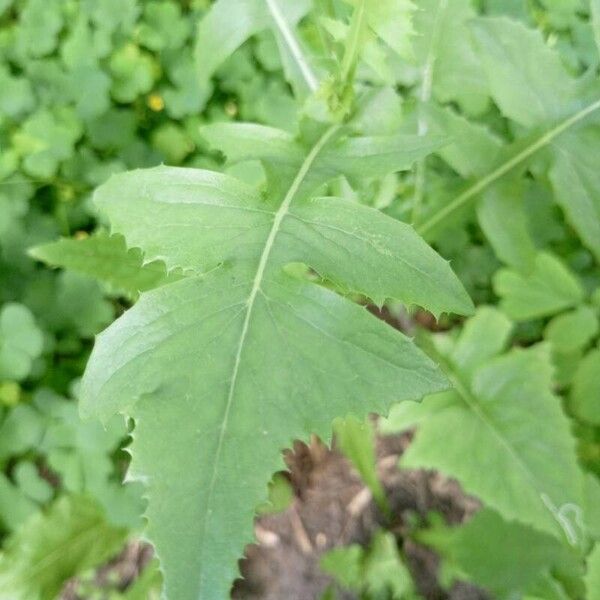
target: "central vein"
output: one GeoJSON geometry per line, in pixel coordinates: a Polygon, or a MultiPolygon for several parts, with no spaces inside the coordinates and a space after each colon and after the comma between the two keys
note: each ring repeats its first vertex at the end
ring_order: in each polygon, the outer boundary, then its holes
{"type": "Polygon", "coordinates": [[[318,87],[318,81],[312,70],[301,49],[299,43],[292,30],[289,26],[276,1],[277,0],[266,0],[266,3],[275,23],[279,30],[284,41],[288,47],[291,54],[298,66],[307,85],[311,92],[315,92],[318,87]]]}
{"type": "Polygon", "coordinates": [[[417,232],[423,236],[445,219],[495,182],[543,148],[547,146],[563,133],[596,111],[600,109],[600,100],[597,100],[562,122],[539,138],[516,155],[502,164],[490,173],[472,185],[421,225],[416,228],[417,232]]]}
{"type": "Polygon", "coordinates": [[[299,169],[273,219],[273,223],[261,254],[251,290],[246,303],[245,316],[236,352],[227,398],[220,429],[213,465],[213,471],[208,491],[207,508],[208,513],[214,491],[219,463],[232,405],[236,389],[242,356],[256,299],[261,287],[268,262],[273,249],[276,238],[284,218],[288,213],[291,204],[294,199],[318,155],[329,141],[339,129],[340,125],[331,125],[319,139],[306,157],[299,169]]]}

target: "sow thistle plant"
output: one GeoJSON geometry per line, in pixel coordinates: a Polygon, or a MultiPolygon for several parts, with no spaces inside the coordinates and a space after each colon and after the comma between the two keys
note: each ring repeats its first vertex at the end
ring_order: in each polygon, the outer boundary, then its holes
{"type": "MultiPolygon", "coordinates": [[[[382,415],[384,433],[417,428],[414,440],[400,461],[400,467],[434,469],[455,479],[484,506],[465,526],[451,528],[434,521],[414,537],[440,554],[444,584],[460,578],[479,584],[499,598],[598,598],[600,587],[600,489],[597,478],[579,465],[583,434],[599,424],[598,342],[600,222],[598,51],[600,47],[599,2],[541,2],[539,11],[466,0],[357,0],[335,3],[282,0],[217,0],[198,24],[195,51],[199,89],[209,90],[214,73],[252,36],[271,31],[300,116],[294,131],[246,122],[212,122],[199,130],[207,145],[227,159],[224,171],[163,166],[120,173],[96,189],[95,204],[112,232],[40,246],[30,252],[40,260],[93,276],[139,300],[98,337],[80,386],[81,413],[105,422],[121,413],[134,421],[129,477],[144,483],[148,535],[160,559],[165,596],[174,600],[227,597],[246,544],[252,542],[252,520],[273,473],[282,467],[281,450],[314,433],[329,442],[334,418],[352,415],[346,435],[362,435],[357,424],[371,413],[382,415]],[[418,334],[418,344],[368,312],[363,303],[390,303],[471,317],[446,334],[418,334]],[[543,14],[549,27],[565,33],[554,48],[533,26],[532,15],[543,14]],[[474,306],[464,286],[488,303],[499,297],[499,307],[474,306]]],[[[410,575],[391,533],[378,532],[367,548],[338,549],[325,557],[323,567],[343,584],[368,598],[382,592],[397,598],[415,597],[410,575]]],[[[389,507],[374,474],[364,466],[358,468],[383,510],[389,507]]]]}
{"type": "MultiPolygon", "coordinates": [[[[131,474],[146,482],[148,534],[156,547],[164,572],[166,594],[173,598],[225,597],[237,570],[237,562],[252,537],[252,517],[273,472],[281,466],[281,451],[295,439],[315,434],[329,440],[332,419],[350,412],[362,418],[370,412],[385,413],[396,401],[417,398],[447,388],[445,376],[410,340],[380,321],[345,296],[356,292],[380,304],[387,298],[425,307],[438,316],[443,311],[466,314],[472,307],[467,294],[449,266],[409,226],[362,205],[326,195],[326,183],[340,176],[356,181],[377,178],[405,169],[443,143],[439,138],[405,134],[365,135],[350,116],[337,113],[331,123],[305,117],[299,135],[259,125],[239,123],[209,125],[202,130],[206,139],[232,161],[261,160],[268,180],[260,191],[228,175],[209,171],[162,167],[117,175],[96,191],[95,202],[110,221],[112,231],[123,235],[128,245],[141,249],[147,261],[159,260],[186,274],[181,280],[143,294],[133,307],[98,338],[82,382],[82,412],[107,420],[118,411],[134,418],[131,474]],[[304,264],[333,285],[334,291],[285,270],[293,263],[304,264]]],[[[370,30],[377,32],[380,22],[370,4],[360,3],[351,22],[342,60],[344,95],[370,30]]],[[[308,88],[320,94],[296,38],[274,2],[265,4],[267,10],[308,88]]],[[[222,2],[211,10],[223,11],[222,2]]]]}

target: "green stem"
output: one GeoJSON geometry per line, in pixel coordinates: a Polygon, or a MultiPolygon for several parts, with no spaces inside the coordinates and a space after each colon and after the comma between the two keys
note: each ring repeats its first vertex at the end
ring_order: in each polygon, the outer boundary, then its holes
{"type": "MultiPolygon", "coordinates": [[[[441,26],[448,4],[448,0],[439,0],[438,7],[435,17],[432,30],[430,43],[426,60],[423,68],[422,81],[419,97],[418,135],[423,136],[428,133],[428,125],[423,113],[423,106],[431,100],[435,62],[441,31],[441,26]]],[[[416,166],[415,179],[415,190],[413,202],[412,221],[414,223],[418,220],[424,198],[426,178],[426,158],[419,160],[416,166]]]]}
{"type": "Polygon", "coordinates": [[[366,0],[360,0],[353,13],[348,37],[342,61],[341,74],[341,80],[344,84],[344,88],[348,86],[351,82],[358,57],[360,51],[361,41],[365,24],[366,6],[366,0]]]}
{"type": "Polygon", "coordinates": [[[600,108],[600,100],[599,100],[584,108],[549,131],[516,155],[499,166],[487,175],[472,185],[416,229],[421,235],[425,235],[447,217],[461,208],[485,189],[540,150],[548,145],[556,138],[570,128],[600,108]]]}

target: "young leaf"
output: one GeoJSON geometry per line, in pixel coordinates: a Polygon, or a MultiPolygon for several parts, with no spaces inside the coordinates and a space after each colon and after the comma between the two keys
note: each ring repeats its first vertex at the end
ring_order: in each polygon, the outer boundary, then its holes
{"type": "MultiPolygon", "coordinates": [[[[453,348],[449,339],[441,339],[435,356],[443,363],[454,386],[454,391],[428,398],[414,411],[421,422],[416,437],[400,461],[403,467],[436,469],[459,480],[467,492],[476,495],[505,519],[514,520],[559,537],[563,531],[571,541],[579,539],[578,525],[567,518],[565,506],[582,506],[582,477],[576,462],[574,442],[570,434],[568,422],[561,409],[559,399],[552,394],[552,367],[547,346],[536,346],[524,351],[519,349],[493,358],[495,340],[488,339],[490,308],[474,317],[466,339],[461,336],[453,348]],[[477,348],[482,350],[481,362],[473,364],[462,356],[478,357],[477,348]],[[544,428],[532,428],[532,423],[544,422],[544,428]],[[465,353],[465,344],[473,345],[471,352],[465,353]],[[473,461],[472,448],[477,448],[477,459],[473,461]],[[448,431],[461,433],[448,438],[448,431]]],[[[410,427],[412,423],[406,423],[403,429],[410,427]]]]}
{"type": "Polygon", "coordinates": [[[167,274],[164,265],[159,262],[144,263],[142,253],[135,249],[128,250],[122,236],[110,236],[100,233],[80,239],[63,239],[29,249],[31,256],[52,266],[65,268],[103,281],[115,288],[135,297],[140,292],[155,288],[165,283],[178,281],[181,277],[174,273],[167,274]]]}
{"type": "Polygon", "coordinates": [[[498,271],[494,279],[494,289],[501,299],[501,308],[511,318],[517,321],[524,321],[551,315],[576,305],[582,301],[584,296],[584,291],[577,279],[569,269],[553,255],[546,253],[538,253],[533,271],[526,273],[505,269],[498,271]]]}
{"type": "Polygon", "coordinates": [[[539,32],[525,27],[522,23],[505,18],[477,18],[472,23],[472,30],[479,47],[479,55],[490,85],[493,98],[505,116],[525,126],[531,127],[546,122],[556,121],[564,117],[576,95],[575,81],[568,73],[562,63],[559,54],[548,47],[544,42],[539,32]]]}
{"type": "Polygon", "coordinates": [[[0,600],[43,600],[56,597],[65,581],[71,577],[109,558],[119,550],[125,539],[125,531],[108,526],[101,512],[93,502],[84,497],[74,497],[64,496],[53,505],[47,514],[37,513],[8,539],[3,553],[0,557],[0,600]]]}
{"type": "Polygon", "coordinates": [[[367,153],[379,146],[356,139],[335,139],[341,133],[337,125],[328,129],[306,153],[294,172],[283,168],[265,198],[230,176],[200,170],[160,168],[118,175],[98,190],[95,198],[117,232],[124,234],[130,246],[140,247],[148,260],[163,259],[167,266],[212,271],[202,276],[190,277],[142,295],[138,303],[99,337],[82,382],[82,412],[105,419],[119,411],[136,419],[132,472],[147,481],[149,532],[164,566],[167,593],[182,600],[207,594],[224,598],[244,546],[251,538],[252,513],[280,461],[280,451],[293,439],[315,433],[328,440],[333,417],[350,412],[363,419],[371,411],[385,412],[393,401],[419,397],[447,385],[434,366],[410,341],[350,301],[322,287],[286,275],[284,266],[302,261],[328,279],[378,301],[388,297],[421,304],[437,313],[442,310],[470,311],[470,300],[447,265],[409,227],[370,209],[336,199],[310,200],[316,188],[333,176],[348,154],[357,156],[352,168],[379,173],[381,166],[367,153]],[[365,165],[360,166],[359,149],[366,147],[365,165]],[[244,504],[234,491],[244,487],[244,504]]]}
{"type": "Polygon", "coordinates": [[[395,538],[390,532],[380,532],[376,533],[367,549],[355,544],[347,547],[335,548],[324,555],[321,560],[321,566],[324,571],[331,575],[344,587],[355,592],[362,593],[368,598],[390,598],[394,600],[402,600],[412,595],[413,589],[412,578],[400,555],[395,538]]]}
{"type": "Polygon", "coordinates": [[[545,131],[541,132],[537,131],[533,134],[517,140],[508,146],[502,148],[493,165],[484,175],[473,181],[461,192],[433,214],[423,221],[417,228],[420,234],[425,235],[451,221],[449,217],[481,196],[480,194],[508,174],[527,165],[528,161],[538,153],[552,144],[558,145],[562,135],[584,122],[600,109],[600,100],[596,100],[586,104],[545,131]]]}
{"type": "Polygon", "coordinates": [[[368,32],[369,30],[381,39],[400,56],[409,56],[412,50],[411,44],[414,33],[412,19],[415,12],[415,5],[412,0],[344,0],[355,7],[353,21],[350,26],[349,35],[346,41],[345,56],[346,60],[352,61],[351,56],[357,59],[369,38],[368,32]]]}
{"type": "Polygon", "coordinates": [[[385,514],[389,514],[389,507],[385,493],[377,474],[375,450],[375,433],[374,428],[370,421],[361,421],[352,416],[334,421],[334,428],[336,443],[338,447],[358,472],[372,494],[381,511],[385,514]]]}
{"type": "Polygon", "coordinates": [[[487,105],[489,93],[478,52],[473,42],[467,25],[476,14],[470,0],[415,0],[416,10],[414,19],[416,35],[412,38],[417,62],[422,69],[421,99],[427,101],[432,94],[441,103],[456,102],[467,112],[481,113],[487,105]]]}
{"type": "Polygon", "coordinates": [[[443,108],[433,104],[424,107],[423,111],[430,133],[449,138],[451,142],[436,151],[458,174],[465,179],[485,176],[495,165],[495,161],[499,158],[503,145],[502,141],[486,127],[470,121],[450,108],[443,108]]]}
{"type": "Polygon", "coordinates": [[[520,597],[543,578],[545,574],[556,569],[568,570],[580,576],[580,562],[576,552],[550,536],[515,522],[507,522],[492,510],[482,509],[466,524],[456,527],[438,526],[417,534],[418,541],[431,547],[443,557],[442,571],[480,585],[492,593],[494,598],[505,598],[520,597]]]}

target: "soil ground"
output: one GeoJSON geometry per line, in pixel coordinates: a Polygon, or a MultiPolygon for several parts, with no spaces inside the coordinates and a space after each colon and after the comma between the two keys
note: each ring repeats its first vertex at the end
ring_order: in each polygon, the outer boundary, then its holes
{"type": "MultiPolygon", "coordinates": [[[[377,443],[377,463],[379,476],[387,495],[393,517],[387,523],[360,479],[345,457],[315,439],[308,445],[299,442],[285,455],[289,471],[285,473],[294,491],[294,500],[284,512],[257,517],[255,524],[257,543],[248,546],[240,567],[242,578],[235,582],[232,593],[234,600],[318,600],[333,581],[318,568],[321,555],[329,549],[354,543],[367,544],[376,530],[384,525],[396,535],[421,596],[427,600],[488,600],[485,593],[469,584],[457,583],[449,590],[443,590],[438,581],[438,559],[434,553],[412,541],[408,535],[412,523],[434,511],[442,515],[448,524],[460,524],[478,509],[477,501],[463,493],[457,483],[434,472],[398,470],[398,458],[410,443],[411,433],[380,438],[377,443]]],[[[134,543],[127,547],[121,555],[97,571],[96,580],[99,590],[110,588],[126,589],[137,576],[152,556],[151,548],[141,543],[134,543]]],[[[61,600],[87,600],[76,593],[77,581],[72,581],[66,586],[61,600]]],[[[339,600],[350,600],[356,596],[338,589],[339,600]]]]}

